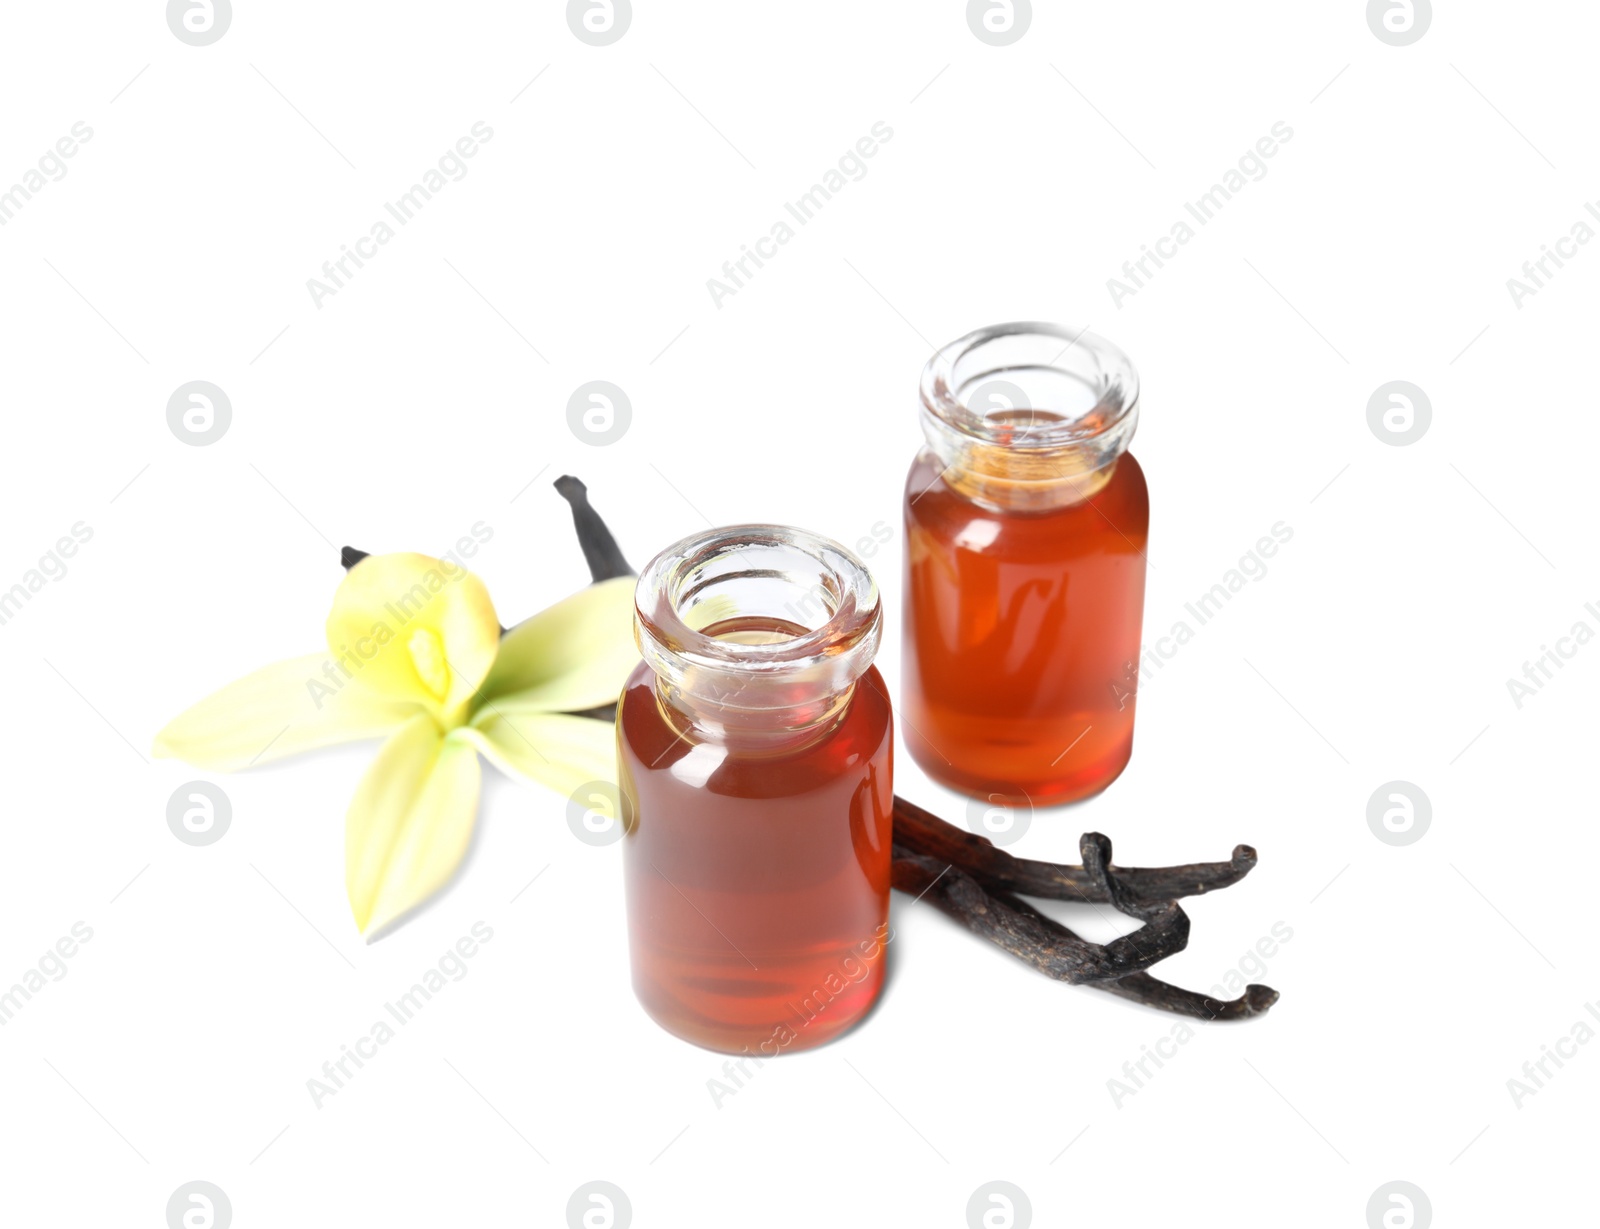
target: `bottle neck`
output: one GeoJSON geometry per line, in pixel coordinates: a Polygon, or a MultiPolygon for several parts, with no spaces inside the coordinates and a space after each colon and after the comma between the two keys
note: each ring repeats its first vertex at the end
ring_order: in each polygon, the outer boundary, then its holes
{"type": "MultiPolygon", "coordinates": [[[[751,671],[697,668],[693,663],[674,663],[682,667],[656,676],[656,694],[672,724],[682,736],[755,748],[792,749],[816,740],[839,722],[853,692],[854,680],[840,686],[830,672],[804,669],[758,673],[751,671]]],[[[786,619],[745,616],[720,621],[705,628],[702,634],[727,646],[779,645],[806,635],[810,629],[786,619]]]]}
{"type": "Polygon", "coordinates": [[[1035,511],[1066,507],[1090,499],[1108,483],[1134,432],[1138,417],[1138,379],[1129,360],[1110,343],[1086,331],[1039,323],[1016,323],[981,329],[941,348],[925,366],[919,386],[922,428],[947,485],[969,498],[1000,508],[1035,511]]]}
{"type": "Polygon", "coordinates": [[[654,690],[664,719],[679,737],[690,744],[715,743],[744,754],[767,755],[790,754],[820,741],[844,719],[854,694],[854,682],[842,690],[808,697],[803,702],[784,707],[751,709],[726,704],[675,686],[658,676],[654,690]]]}
{"type": "Polygon", "coordinates": [[[982,505],[1008,511],[1050,511],[1079,504],[1095,496],[1113,478],[1120,455],[1107,458],[1085,450],[1021,450],[960,436],[925,412],[923,426],[928,443],[927,451],[944,484],[962,496],[982,505]]]}
{"type": "Polygon", "coordinates": [[[647,565],[636,591],[636,634],[642,654],[655,675],[655,691],[665,719],[683,738],[763,751],[793,750],[819,738],[843,719],[857,679],[870,667],[881,636],[881,608],[876,587],[863,565],[838,544],[802,531],[776,526],[739,526],[684,539],[647,565]]]}

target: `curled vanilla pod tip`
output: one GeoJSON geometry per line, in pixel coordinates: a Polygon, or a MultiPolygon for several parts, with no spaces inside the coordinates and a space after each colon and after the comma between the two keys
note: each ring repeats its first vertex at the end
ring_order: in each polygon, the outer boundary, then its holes
{"type": "Polygon", "coordinates": [[[1208,1021],[1241,1020],[1264,1014],[1279,1000],[1277,990],[1252,983],[1237,1000],[1221,1000],[1164,982],[1145,971],[1152,965],[1184,949],[1188,941],[1189,921],[1176,899],[1223,889],[1237,883],[1256,866],[1256,850],[1240,844],[1229,861],[1158,868],[1115,867],[1108,838],[1089,832],[1080,839],[1081,867],[1019,859],[896,795],[893,805],[893,887],[933,905],[975,934],[1053,979],[1104,991],[1156,1009],[1208,1021]],[[1141,929],[1105,945],[1091,943],[1023,901],[1022,896],[1107,904],[1146,923],[1141,929]]]}

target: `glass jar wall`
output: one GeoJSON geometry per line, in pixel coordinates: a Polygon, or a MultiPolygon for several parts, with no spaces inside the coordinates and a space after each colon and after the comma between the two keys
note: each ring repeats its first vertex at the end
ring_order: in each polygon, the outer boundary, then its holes
{"type": "Polygon", "coordinates": [[[633,981],[641,1005],[669,1032],[707,1048],[764,1057],[819,1045],[861,1019],[883,984],[890,884],[892,804],[892,719],[886,689],[872,662],[882,633],[878,589],[863,565],[841,545],[785,526],[749,525],[716,530],[680,541],[646,566],[637,588],[636,633],[644,659],[624,687],[618,710],[619,770],[633,981]]]}
{"type": "Polygon", "coordinates": [[[1144,473],[1126,449],[1138,417],[1138,380],[1131,364],[1113,345],[1089,333],[1046,324],[1010,324],[980,330],[941,349],[928,363],[921,382],[921,419],[927,443],[911,466],[905,489],[906,567],[901,711],[911,757],[935,780],[968,794],[1026,799],[1035,805],[1069,802],[1100,792],[1122,771],[1131,756],[1145,580],[1149,508],[1144,473]]]}

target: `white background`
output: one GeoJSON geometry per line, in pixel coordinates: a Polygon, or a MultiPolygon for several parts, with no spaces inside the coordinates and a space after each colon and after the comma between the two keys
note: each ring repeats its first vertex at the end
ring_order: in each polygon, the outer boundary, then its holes
{"type": "MultiPolygon", "coordinates": [[[[0,983],[11,984],[79,920],[95,935],[0,1032],[2,1200],[15,1224],[161,1226],[168,1195],[194,1178],[220,1185],[243,1226],[565,1224],[568,1196],[591,1178],[624,1188],[637,1225],[964,1225],[969,1195],[994,1178],[1026,1191],[1035,1222],[1362,1226],[1371,1194],[1396,1178],[1425,1190],[1437,1225],[1563,1224],[1591,1160],[1600,1045],[1588,1044],[1518,1109],[1506,1084],[1600,1000],[1592,925],[1594,645],[1518,709],[1505,684],[1600,601],[1593,547],[1595,244],[1517,307],[1505,286],[1600,195],[1592,126],[1593,5],[1448,4],[1410,47],[1381,43],[1358,4],[1037,4],[1026,36],[1000,49],[976,38],[959,3],[637,4],[630,30],[609,48],[580,43],[557,4],[238,3],[227,35],[205,48],[174,38],[158,4],[8,5],[0,48],[0,187],[16,181],[80,119],[95,135],[0,231],[6,442],[0,589],[17,582],[79,520],[94,537],[0,632],[8,793],[0,901],[0,983]],[[853,543],[883,521],[895,534],[869,562],[899,612],[901,475],[919,444],[913,391],[930,348],[984,323],[1033,317],[1091,325],[1130,352],[1144,377],[1138,454],[1152,489],[1147,644],[1281,520],[1294,539],[1143,688],[1133,763],[1102,798],[1038,818],[1015,852],[1073,862],[1080,831],[1105,831],[1128,866],[1220,858],[1247,841],[1262,861],[1241,886],[1192,903],[1193,941],[1158,973],[1204,991],[1283,921],[1294,935],[1255,977],[1284,995],[1265,1019],[1200,1028],[1135,1096],[1114,1100],[1107,1083],[1174,1027],[1164,1015],[1040,977],[897,894],[890,987],[870,1020],[836,1045],[769,1064],[719,1108],[706,1088],[723,1061],[657,1030],[630,994],[618,847],[576,841],[559,798],[489,775],[473,861],[440,903],[376,945],[355,933],[342,888],[342,814],[373,747],[351,746],[223,780],[234,821],[218,844],[191,849],[166,828],[167,797],[200,772],[148,756],[152,733],[188,704],[260,664],[318,649],[342,545],[441,552],[480,519],[495,535],[474,562],[509,624],[587,581],[554,477],[578,473],[634,563],[707,522],[790,521],[853,543]],[[495,938],[345,1089],[316,1109],[305,1084],[480,919],[495,938]],[[305,284],[480,119],[495,135],[418,218],[320,309],[305,284]],[[705,285],[881,119],[895,135],[811,224],[719,309],[705,285]],[[1105,285],[1280,120],[1294,137],[1138,294],[1115,306],[1105,285]],[[567,428],[567,396],[595,378],[627,390],[634,421],[619,443],[591,447],[567,428]],[[234,421],[217,444],[189,447],[166,426],[168,395],[199,378],[228,392],[234,421]],[[1425,389],[1434,417],[1419,443],[1395,448],[1367,427],[1368,396],[1396,378],[1425,389]],[[1367,798],[1394,778],[1427,792],[1433,826],[1403,849],[1368,830],[1367,798]]],[[[898,791],[956,819],[964,807],[899,757],[898,791]]],[[[1093,913],[1061,911],[1093,938],[1113,933],[1093,913]]],[[[897,613],[879,664],[898,680],[897,613]]]]}

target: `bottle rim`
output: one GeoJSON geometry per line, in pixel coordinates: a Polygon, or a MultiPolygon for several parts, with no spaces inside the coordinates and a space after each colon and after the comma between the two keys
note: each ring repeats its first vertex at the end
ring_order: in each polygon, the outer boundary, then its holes
{"type": "Polygon", "coordinates": [[[670,689],[732,711],[801,708],[848,688],[872,664],[882,636],[882,607],[877,583],[861,560],[835,540],[805,530],[777,524],[751,523],[710,529],[680,539],[655,556],[640,573],[635,596],[635,637],[645,662],[670,689]],[[805,631],[766,643],[747,643],[706,634],[703,629],[739,617],[780,619],[805,631]]]}
{"type": "Polygon", "coordinates": [[[1076,451],[1089,454],[1098,469],[1125,451],[1137,427],[1140,381],[1131,360],[1114,344],[1084,328],[1041,322],[1015,322],[980,328],[937,350],[924,367],[919,388],[926,432],[933,445],[962,443],[1033,453],[1076,451]]]}

